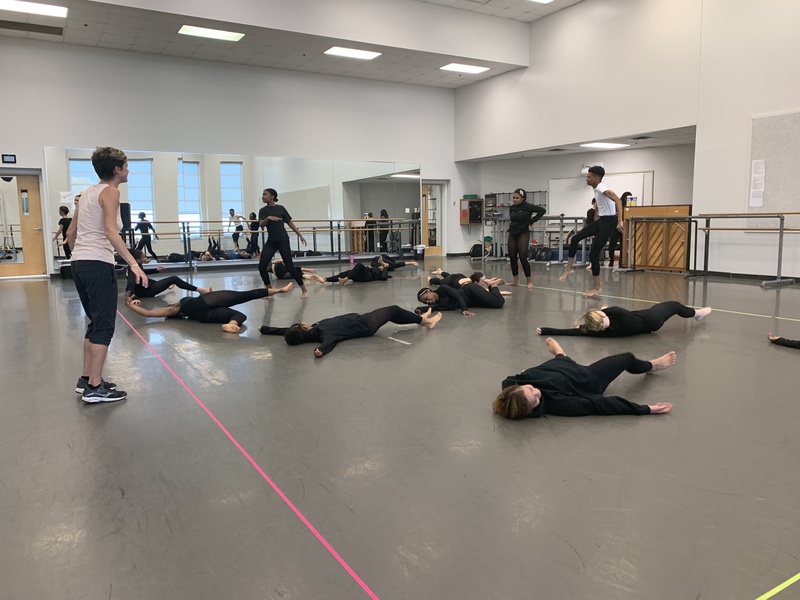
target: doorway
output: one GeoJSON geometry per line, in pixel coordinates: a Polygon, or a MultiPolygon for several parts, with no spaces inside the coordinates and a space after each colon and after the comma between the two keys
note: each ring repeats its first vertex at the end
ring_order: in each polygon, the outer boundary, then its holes
{"type": "Polygon", "coordinates": [[[0,277],[47,276],[45,249],[45,233],[43,229],[42,211],[39,180],[39,175],[19,175],[4,170],[0,176],[0,236],[2,236],[2,246],[0,250],[0,277]]]}
{"type": "Polygon", "coordinates": [[[442,208],[445,204],[446,182],[423,182],[421,186],[422,193],[421,202],[421,243],[426,246],[426,256],[441,256],[443,247],[443,235],[442,208]]]}

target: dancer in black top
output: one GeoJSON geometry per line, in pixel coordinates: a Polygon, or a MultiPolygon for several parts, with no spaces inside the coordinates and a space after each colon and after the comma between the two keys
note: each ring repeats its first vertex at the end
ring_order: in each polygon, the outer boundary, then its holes
{"type": "Polygon", "coordinates": [[[393,271],[398,268],[406,266],[418,266],[419,263],[415,261],[409,261],[397,260],[385,253],[375,257],[371,261],[370,266],[374,267],[378,267],[382,266],[386,267],[388,271],[393,271]]]}
{"type": "MultiPolygon", "coordinates": [[[[290,273],[281,259],[274,259],[270,267],[270,272],[274,274],[277,279],[286,279],[293,278],[292,274],[290,273]]],[[[312,268],[295,267],[301,271],[304,280],[319,280],[311,275],[316,275],[316,270],[312,268]]]]}
{"type": "MultiPolygon", "coordinates": [[[[66,205],[59,208],[59,213],[61,217],[58,223],[59,227],[52,241],[56,241],[60,235],[62,237],[62,241],[57,244],[63,248],[67,259],[71,259],[71,249],[67,241],[67,231],[72,221],[72,219],[68,217],[69,213],[69,209],[66,205]]],[[[76,195],[75,197],[76,201],[80,195],[76,195]]]]}
{"type": "MultiPolygon", "coordinates": [[[[477,283],[488,290],[491,287],[495,287],[507,283],[501,278],[486,278],[482,272],[475,272],[469,277],[461,273],[455,273],[451,274],[443,271],[438,267],[428,279],[429,283],[433,285],[447,285],[454,288],[459,288],[470,282],[477,283]]],[[[502,295],[511,295],[511,292],[501,292],[502,295]]]]}
{"type": "Polygon", "coordinates": [[[456,289],[443,284],[434,291],[429,288],[422,288],[417,295],[418,302],[428,305],[424,308],[417,308],[416,312],[424,311],[429,307],[439,311],[459,310],[463,316],[472,317],[476,314],[466,309],[471,307],[484,308],[493,308],[498,309],[503,307],[505,301],[501,292],[496,286],[491,286],[487,289],[474,282],[469,282],[456,289]]]}
{"type": "Polygon", "coordinates": [[[325,278],[315,274],[310,274],[310,278],[321,283],[338,283],[344,286],[348,281],[359,282],[386,281],[389,277],[387,267],[369,267],[361,263],[355,263],[352,269],[346,270],[336,275],[325,278]]]}
{"type": "Polygon", "coordinates": [[[258,257],[259,253],[258,235],[259,227],[259,223],[255,212],[251,212],[249,215],[249,232],[250,230],[246,251],[254,258],[258,257]]]}
{"type": "Polygon", "coordinates": [[[547,349],[556,357],[542,364],[505,379],[502,383],[503,390],[494,401],[492,407],[495,414],[511,419],[538,417],[547,414],[563,416],[612,415],[630,414],[635,415],[660,414],[669,412],[673,404],[664,402],[651,405],[639,405],[618,396],[604,396],[603,391],[624,371],[635,374],[661,371],[673,365],[676,360],[676,352],[670,352],[656,359],[645,361],[638,359],[630,352],[607,357],[587,366],[579,365],[567,356],[559,344],[551,337],[545,341],[547,349]]]}
{"type": "Polygon", "coordinates": [[[151,245],[151,237],[148,231],[152,231],[157,241],[159,238],[153,226],[146,218],[146,213],[141,211],[138,215],[139,221],[134,229],[139,231],[141,235],[140,240],[136,248],[138,250],[146,248],[151,257],[157,260],[158,258],[154,252],[151,245]]]}
{"type": "Polygon", "coordinates": [[[387,240],[389,233],[389,227],[390,221],[388,212],[385,208],[380,211],[380,216],[377,225],[379,229],[379,251],[384,252],[388,251],[387,240]]]}
{"type": "Polygon", "coordinates": [[[145,309],[133,302],[130,298],[126,298],[126,305],[135,312],[146,317],[181,318],[196,320],[202,323],[221,323],[223,332],[236,333],[247,318],[245,314],[230,308],[230,307],[257,299],[264,298],[277,294],[289,292],[293,286],[292,281],[281,288],[264,288],[247,291],[236,291],[226,290],[212,291],[200,296],[182,298],[179,302],[163,308],[151,309],[145,309]]]}
{"type": "Polygon", "coordinates": [[[617,337],[625,337],[658,331],[669,318],[676,315],[686,318],[693,318],[700,321],[713,311],[711,307],[696,309],[684,305],[676,301],[666,301],[643,310],[629,311],[620,307],[604,307],[599,310],[591,310],[584,314],[574,328],[568,329],[560,329],[544,327],[537,328],[537,332],[541,335],[556,335],[602,337],[606,338],[617,337]]]}
{"type": "Polygon", "coordinates": [[[372,336],[384,325],[389,322],[400,324],[416,324],[432,329],[441,318],[441,313],[431,314],[431,309],[420,315],[393,305],[362,314],[351,313],[322,320],[312,325],[304,322],[299,322],[287,328],[263,326],[259,329],[263,335],[283,335],[287,344],[294,345],[311,342],[317,342],[321,345],[314,349],[314,357],[321,357],[332,351],[338,342],[345,340],[372,336]]]}
{"type": "Polygon", "coordinates": [[[293,222],[291,217],[285,208],[277,204],[278,192],[272,188],[266,188],[262,194],[262,201],[266,204],[259,210],[259,226],[267,228],[267,239],[262,250],[259,263],[259,272],[265,285],[270,286],[269,268],[274,254],[279,252],[287,269],[302,290],[301,299],[306,299],[308,295],[301,273],[294,265],[292,259],[289,237],[284,227],[285,222],[297,235],[302,245],[307,245],[306,241],[293,222]]]}
{"type": "MultiPolygon", "coordinates": [[[[196,291],[203,295],[214,290],[211,288],[197,287],[187,282],[176,276],[170,276],[160,280],[152,279],[148,278],[148,286],[145,287],[137,283],[135,274],[128,268],[127,275],[126,296],[130,299],[133,304],[140,304],[140,298],[152,298],[174,286],[191,291],[196,291]]],[[[162,264],[155,267],[144,267],[144,253],[140,250],[132,250],[131,254],[142,269],[148,275],[166,269],[162,264]]]]}
{"type": "Polygon", "coordinates": [[[791,348],[800,349],[800,341],[788,339],[769,333],[767,338],[774,344],[791,348]]]}
{"type": "Polygon", "coordinates": [[[513,280],[509,285],[519,285],[518,263],[521,263],[527,282],[527,287],[532,290],[533,286],[530,266],[527,258],[530,241],[530,232],[529,227],[543,217],[547,209],[537,205],[526,203],[527,192],[520,188],[513,192],[510,210],[510,224],[508,232],[508,253],[510,257],[513,280]]]}

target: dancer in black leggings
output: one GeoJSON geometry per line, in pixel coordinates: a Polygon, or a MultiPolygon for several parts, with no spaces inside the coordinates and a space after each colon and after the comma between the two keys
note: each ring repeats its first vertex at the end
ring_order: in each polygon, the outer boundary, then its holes
{"type": "MultiPolygon", "coordinates": [[[[622,234],[619,230],[615,229],[609,241],[609,266],[613,268],[615,261],[615,255],[618,245],[621,249],[622,234]]],[[[626,208],[628,200],[632,195],[632,193],[626,190],[620,197],[623,209],[624,210],[626,208]]]]}
{"type": "MultiPolygon", "coordinates": [[[[128,268],[127,275],[126,295],[135,304],[140,304],[140,298],[152,298],[163,292],[173,286],[190,291],[197,291],[202,295],[214,290],[210,288],[204,288],[195,286],[187,282],[176,276],[171,276],[160,280],[148,279],[148,286],[144,287],[136,282],[136,275],[128,268]]],[[[143,265],[144,253],[140,250],[132,250],[131,254],[142,269],[147,274],[158,272],[164,270],[165,266],[159,265],[154,268],[148,268],[143,265]]]]}
{"type": "MultiPolygon", "coordinates": [[[[488,290],[491,287],[495,287],[507,283],[501,278],[486,278],[482,272],[475,272],[469,277],[461,273],[455,273],[451,274],[438,269],[433,271],[428,280],[431,285],[446,285],[455,288],[459,288],[468,283],[472,282],[477,283],[488,290]]],[[[511,292],[501,292],[502,295],[511,295],[511,292]]]]}
{"type": "Polygon", "coordinates": [[[471,317],[476,315],[467,309],[471,307],[499,309],[503,307],[505,301],[502,294],[498,288],[490,285],[488,290],[477,283],[469,282],[456,289],[446,285],[442,285],[434,291],[429,288],[421,288],[417,295],[417,300],[427,307],[414,309],[418,314],[430,308],[441,311],[459,310],[463,316],[471,317]]]}
{"type": "Polygon", "coordinates": [[[315,274],[310,274],[310,278],[321,283],[338,283],[344,286],[348,281],[359,282],[385,281],[389,278],[388,269],[384,267],[368,267],[361,263],[355,263],[352,269],[347,270],[335,275],[325,278],[315,274]]]}
{"type": "MultiPolygon", "coordinates": [[[[286,279],[293,278],[293,276],[286,267],[282,259],[275,259],[270,266],[270,272],[278,279],[286,279]]],[[[316,270],[312,268],[295,267],[300,270],[303,278],[307,280],[319,280],[312,275],[316,275],[316,270]]]]}
{"type": "Polygon", "coordinates": [[[276,252],[279,252],[287,269],[302,290],[301,299],[308,298],[308,292],[304,284],[301,272],[293,265],[289,238],[284,227],[284,222],[295,232],[303,245],[307,245],[306,241],[293,222],[291,217],[285,208],[277,204],[278,192],[272,188],[266,188],[262,194],[262,201],[266,204],[259,210],[259,226],[267,228],[267,238],[261,253],[259,263],[259,272],[264,283],[269,288],[270,282],[269,267],[276,252]]]}
{"type": "Polygon", "coordinates": [[[641,415],[666,413],[671,410],[673,404],[664,402],[651,405],[639,405],[618,396],[603,396],[604,389],[624,371],[635,374],[655,372],[669,368],[676,362],[676,352],[670,352],[658,358],[647,361],[640,360],[631,353],[619,354],[602,359],[588,366],[579,365],[567,356],[559,344],[552,338],[546,338],[546,348],[556,357],[536,367],[530,368],[517,375],[506,378],[502,383],[503,390],[494,401],[492,407],[494,413],[510,419],[533,418],[548,414],[561,416],[620,415],[624,414],[641,415]]]}
{"type": "Polygon", "coordinates": [[[396,260],[388,254],[382,254],[375,257],[371,260],[370,266],[377,268],[382,266],[386,267],[388,271],[393,271],[398,268],[406,266],[418,266],[419,263],[415,261],[410,261],[396,260]]]}
{"type": "Polygon", "coordinates": [[[526,203],[527,194],[525,190],[519,188],[512,193],[512,204],[510,208],[510,224],[508,232],[508,253],[510,257],[513,280],[509,285],[519,285],[519,264],[521,263],[523,271],[526,277],[527,285],[529,289],[533,288],[531,269],[527,258],[530,242],[530,232],[529,227],[539,220],[546,212],[545,208],[537,205],[526,203]]]}
{"type": "Polygon", "coordinates": [[[311,342],[321,343],[314,351],[314,357],[321,357],[332,351],[338,342],[351,339],[373,336],[378,329],[389,322],[400,324],[416,324],[432,329],[441,318],[441,313],[431,315],[431,309],[420,315],[403,309],[396,305],[392,305],[364,314],[351,313],[322,320],[312,325],[304,322],[299,322],[287,328],[263,326],[259,329],[263,335],[283,335],[287,344],[294,345],[311,342]]]}
{"type": "Polygon", "coordinates": [[[654,332],[660,329],[668,319],[676,315],[686,318],[693,318],[700,321],[713,311],[711,307],[695,309],[676,301],[667,301],[655,305],[647,309],[635,311],[629,311],[620,307],[604,307],[599,310],[591,310],[584,314],[574,328],[568,329],[558,329],[545,327],[537,328],[537,332],[541,335],[558,335],[600,337],[608,338],[615,337],[624,337],[654,332]]]}
{"type": "Polygon", "coordinates": [[[179,302],[163,308],[151,309],[145,309],[126,298],[126,305],[135,312],[146,317],[181,318],[196,320],[202,323],[221,323],[223,332],[236,333],[247,318],[245,314],[235,310],[230,307],[257,299],[264,298],[280,293],[288,293],[294,284],[290,282],[281,288],[264,288],[247,291],[238,291],[224,290],[214,291],[195,297],[183,297],[179,302]]]}
{"type": "Polygon", "coordinates": [[[139,221],[134,229],[139,231],[141,235],[140,240],[136,248],[138,250],[145,248],[153,259],[158,259],[152,248],[150,230],[155,236],[157,241],[159,238],[153,226],[146,218],[146,213],[141,211],[138,215],[139,221]]]}
{"type": "MultiPolygon", "coordinates": [[[[573,264],[580,242],[587,238],[596,236],[599,230],[599,214],[597,211],[596,199],[592,198],[591,203],[591,208],[587,211],[586,224],[576,233],[569,239],[568,260],[568,264],[573,264]],[[572,263],[569,262],[571,259],[572,263]]],[[[565,276],[561,275],[561,281],[565,281],[565,276]]],[[[583,260],[587,259],[584,255],[583,260]]]]}
{"type": "Polygon", "coordinates": [[[252,212],[249,215],[249,229],[250,233],[248,239],[246,251],[253,257],[258,257],[259,253],[258,236],[259,224],[256,213],[252,212]]]}
{"type": "MultiPolygon", "coordinates": [[[[601,294],[602,290],[600,278],[600,255],[615,228],[621,233],[624,233],[623,210],[620,198],[602,182],[605,172],[604,168],[600,166],[591,166],[588,171],[586,179],[587,184],[593,188],[599,214],[598,231],[593,240],[590,253],[593,281],[593,287],[583,294],[587,297],[593,297],[601,294]]],[[[573,271],[574,256],[570,256],[560,279],[563,283],[573,271]]]]}
{"type": "Polygon", "coordinates": [[[774,344],[782,346],[791,348],[800,349],[800,341],[788,339],[769,333],[767,338],[774,344]]]}

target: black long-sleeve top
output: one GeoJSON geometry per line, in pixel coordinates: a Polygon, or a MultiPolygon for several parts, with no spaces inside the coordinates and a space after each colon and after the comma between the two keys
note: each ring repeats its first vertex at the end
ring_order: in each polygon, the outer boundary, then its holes
{"type": "MultiPolygon", "coordinates": [[[[136,283],[136,276],[129,267],[126,271],[127,278],[126,287],[126,292],[130,293],[132,299],[138,299],[138,295],[146,293],[147,292],[142,291],[147,289],[136,283]]],[[[158,272],[157,267],[149,267],[141,266],[144,273],[149,276],[158,272]]]]}
{"type": "Polygon", "coordinates": [[[563,416],[612,415],[630,414],[635,415],[645,415],[650,413],[649,406],[636,404],[618,396],[604,396],[602,385],[587,367],[578,364],[568,357],[560,355],[536,367],[529,368],[521,373],[507,378],[502,383],[502,389],[514,385],[532,385],[542,392],[540,403],[530,416],[534,418],[547,414],[563,416]]]}
{"type": "MultiPolygon", "coordinates": [[[[318,348],[323,355],[331,352],[340,341],[371,336],[372,334],[367,319],[364,315],[355,313],[346,314],[321,320],[311,326],[310,334],[312,341],[320,343],[318,348]]],[[[267,326],[263,326],[259,329],[263,335],[285,335],[289,328],[283,328],[267,326]]]]}
{"type": "Polygon", "coordinates": [[[772,342],[778,345],[798,349],[800,349],[800,341],[787,339],[781,337],[772,342]]]}
{"type": "Polygon", "coordinates": [[[513,235],[518,235],[526,232],[530,226],[542,218],[547,210],[543,207],[525,202],[518,204],[512,204],[510,207],[510,223],[509,232],[513,235]]]}
{"type": "Polygon", "coordinates": [[[620,307],[608,307],[602,310],[609,318],[609,327],[601,331],[590,331],[583,327],[564,329],[541,327],[541,335],[582,336],[610,338],[615,337],[624,337],[647,333],[651,333],[653,330],[645,318],[637,311],[629,311],[620,307]]]}
{"type": "MultiPolygon", "coordinates": [[[[438,296],[438,300],[429,307],[434,309],[432,310],[443,311],[457,310],[466,311],[468,307],[466,294],[462,290],[453,288],[443,284],[434,291],[438,296]]],[[[418,313],[428,311],[429,305],[416,310],[418,313]]]]}

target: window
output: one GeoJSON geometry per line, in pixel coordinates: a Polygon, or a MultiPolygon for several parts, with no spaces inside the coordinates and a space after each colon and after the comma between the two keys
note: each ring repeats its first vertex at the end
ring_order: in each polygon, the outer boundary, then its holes
{"type": "Polygon", "coordinates": [[[152,167],[152,160],[147,159],[145,160],[129,160],[128,164],[129,172],[127,187],[127,194],[130,207],[131,215],[135,217],[141,212],[146,212],[146,218],[150,221],[154,221],[153,190],[152,167]]]}
{"type": "Polygon", "coordinates": [[[229,220],[229,210],[233,209],[236,213],[248,217],[244,213],[242,172],[242,163],[228,163],[224,162],[220,164],[220,182],[222,213],[222,222],[225,227],[229,220]]]}
{"type": "Polygon", "coordinates": [[[82,193],[88,186],[99,184],[99,178],[95,172],[90,159],[68,159],[69,167],[70,191],[74,194],[82,193]]]}
{"type": "Polygon", "coordinates": [[[200,187],[199,166],[199,162],[186,162],[179,158],[178,163],[178,208],[180,221],[191,221],[190,231],[192,231],[194,237],[199,237],[202,227],[200,223],[201,218],[200,201],[200,187]]]}

